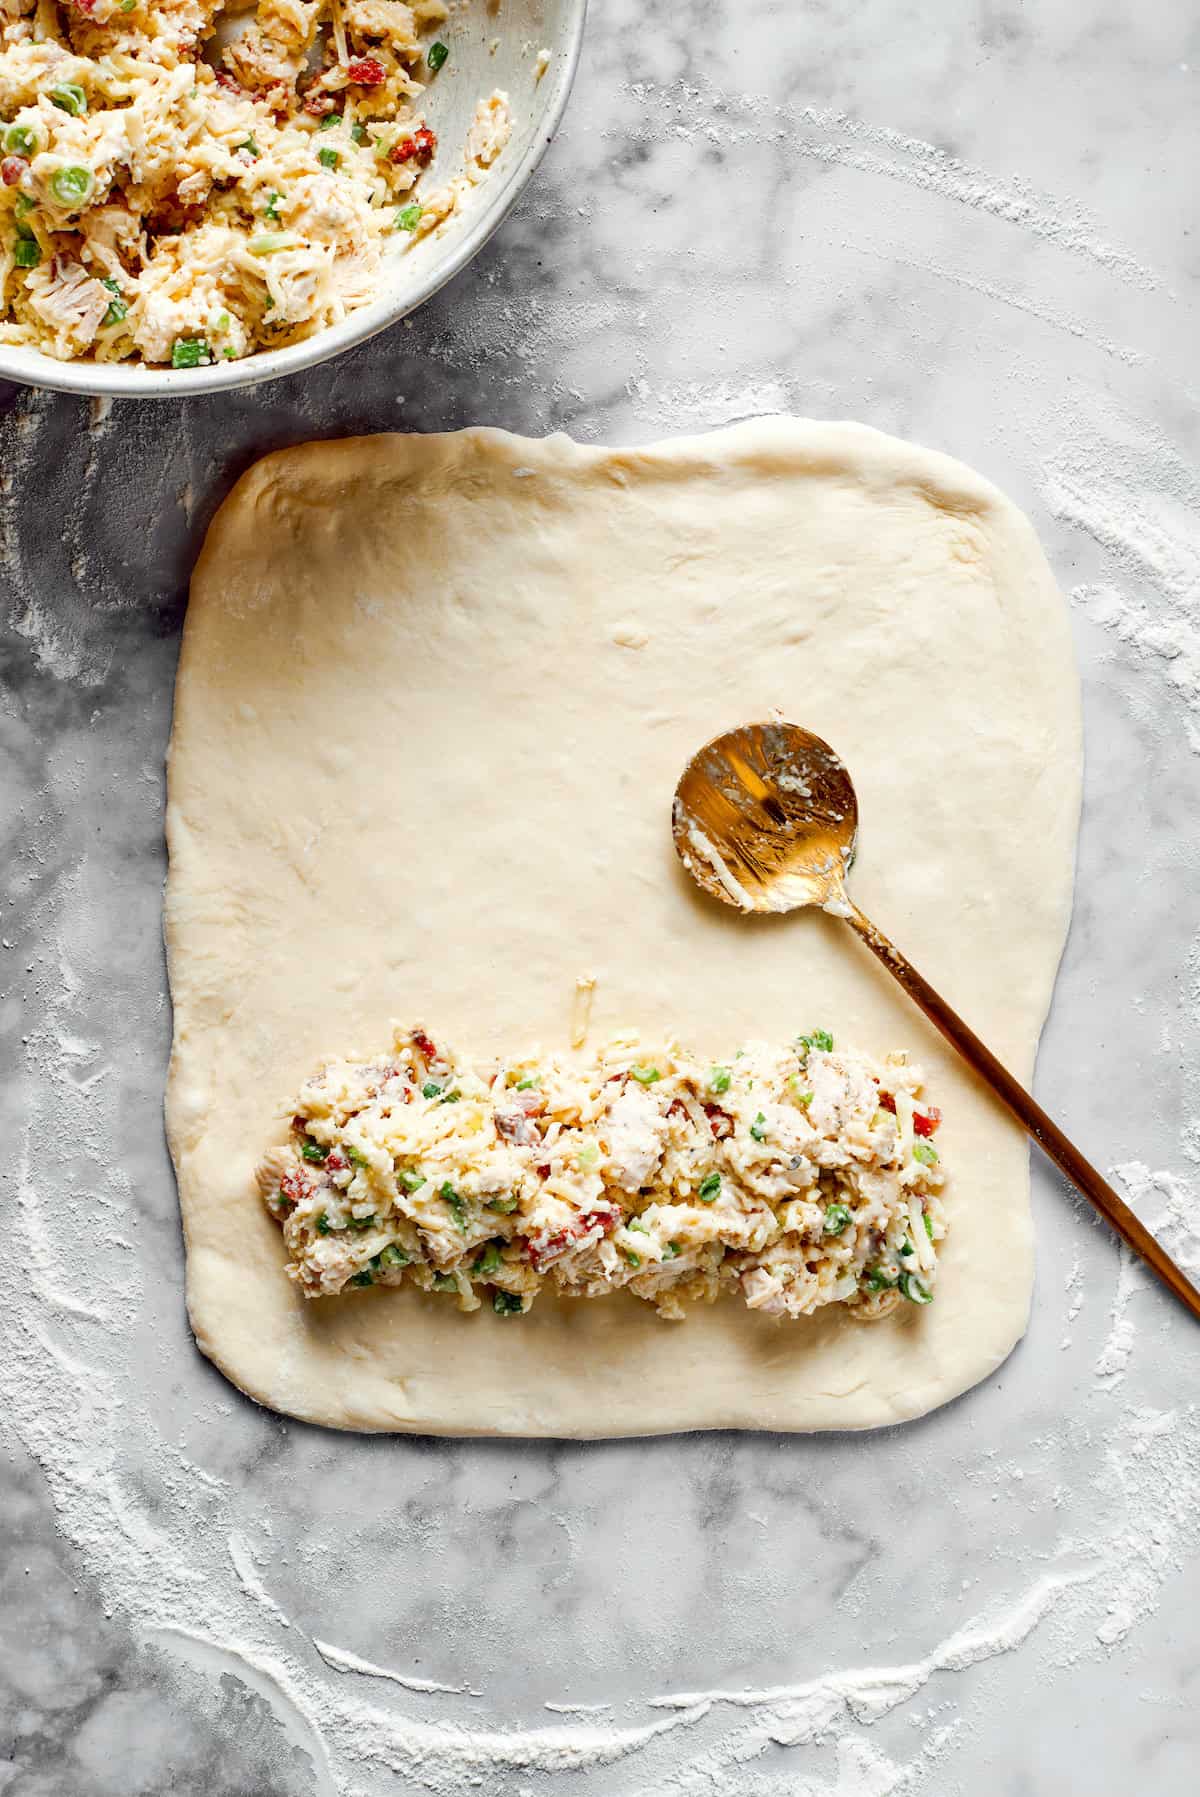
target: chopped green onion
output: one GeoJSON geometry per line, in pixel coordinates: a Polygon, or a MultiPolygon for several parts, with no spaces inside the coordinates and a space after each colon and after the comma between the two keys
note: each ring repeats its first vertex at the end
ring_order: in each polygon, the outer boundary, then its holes
{"type": "Polygon", "coordinates": [[[749,1132],[751,1136],[756,1142],[761,1143],[765,1140],[765,1117],[762,1111],[758,1112],[749,1132]]]}
{"type": "Polygon", "coordinates": [[[801,1036],[798,1040],[798,1045],[806,1051],[814,1049],[824,1052],[832,1052],[834,1044],[832,1036],[825,1030],[816,1030],[809,1036],[801,1036]]]}
{"type": "Polygon", "coordinates": [[[29,269],[38,266],[41,260],[41,254],[38,244],[34,239],[22,237],[17,240],[14,247],[14,265],[19,268],[29,269]]]}
{"type": "Polygon", "coordinates": [[[237,359],[237,352],[235,348],[227,345],[222,349],[221,354],[224,359],[237,359]]]}
{"type": "Polygon", "coordinates": [[[176,369],[195,369],[210,360],[210,354],[207,342],[203,339],[181,339],[176,340],[172,350],[172,367],[176,369]]]}
{"type": "Polygon", "coordinates": [[[577,1164],[582,1168],[589,1168],[595,1166],[599,1158],[599,1145],[593,1142],[582,1147],[577,1156],[577,1164]]]}
{"type": "Polygon", "coordinates": [[[506,1197],[495,1197],[487,1201],[486,1208],[502,1214],[510,1214],[518,1208],[519,1199],[513,1195],[506,1197]]]}
{"type": "Polygon", "coordinates": [[[435,73],[443,67],[449,56],[449,48],[444,42],[437,40],[431,45],[427,53],[426,60],[431,71],[435,73]]]}
{"type": "Polygon", "coordinates": [[[50,185],[55,198],[65,207],[76,208],[85,204],[94,187],[94,178],[90,170],[81,166],[73,165],[58,169],[51,178],[50,185]]]}
{"type": "Polygon", "coordinates": [[[639,1218],[634,1217],[625,1226],[627,1230],[646,1234],[650,1233],[646,1224],[639,1218]]]}
{"type": "MultiPolygon", "coordinates": [[[[326,1160],[330,1151],[329,1148],[308,1138],[301,1146],[301,1156],[305,1161],[316,1164],[323,1164],[326,1160]]],[[[110,284],[105,282],[106,287],[110,284]]]]}
{"type": "Polygon", "coordinates": [[[928,1238],[932,1241],[934,1238],[933,1221],[930,1213],[927,1211],[923,1213],[923,1219],[925,1228],[928,1238]]]}
{"type": "MultiPolygon", "coordinates": [[[[103,278],[102,285],[115,296],[109,305],[101,322],[103,327],[113,326],[124,321],[128,315],[128,306],[116,281],[110,278],[103,278]]],[[[302,1156],[307,1160],[324,1159],[329,1150],[321,1150],[319,1156],[309,1151],[318,1148],[317,1144],[310,1142],[301,1147],[302,1156]]]]}
{"type": "Polygon", "coordinates": [[[351,128],[351,135],[352,139],[356,144],[361,145],[367,141],[367,133],[365,128],[361,123],[355,122],[351,128]]]}
{"type": "Polygon", "coordinates": [[[908,1257],[912,1257],[914,1250],[912,1243],[906,1238],[899,1247],[898,1252],[901,1256],[908,1257]]]}
{"type": "Polygon", "coordinates": [[[502,1255],[496,1244],[489,1242],[475,1261],[471,1269],[472,1273],[482,1277],[486,1277],[498,1269],[502,1264],[502,1255]]]}
{"type": "Polygon", "coordinates": [[[87,96],[84,89],[77,84],[68,82],[51,87],[48,96],[55,105],[72,116],[79,117],[87,111],[87,96]]]}
{"type": "Polygon", "coordinates": [[[537,1087],[540,1083],[540,1076],[534,1075],[525,1078],[518,1082],[515,1088],[516,1092],[520,1092],[537,1087]]]}
{"type": "Polygon", "coordinates": [[[799,1076],[791,1075],[789,1079],[789,1086],[795,1103],[799,1106],[806,1108],[811,1104],[814,1095],[812,1091],[799,1090],[799,1076]]]}
{"type": "Polygon", "coordinates": [[[903,1296],[911,1302],[920,1305],[927,1305],[933,1301],[933,1294],[929,1287],[914,1273],[905,1271],[900,1275],[899,1288],[903,1296]]]}
{"type": "Polygon", "coordinates": [[[401,1268],[409,1264],[410,1258],[406,1252],[395,1243],[388,1243],[371,1261],[372,1266],[384,1270],[401,1268]]]}
{"type": "Polygon", "coordinates": [[[264,212],[264,216],[269,222],[276,223],[280,222],[280,216],[278,208],[279,203],[283,196],[278,192],[272,192],[269,196],[267,205],[264,212]]]}
{"type": "Polygon", "coordinates": [[[649,1085],[659,1081],[662,1077],[660,1070],[652,1066],[643,1064],[634,1066],[630,1070],[631,1076],[642,1085],[649,1085]]]}
{"type": "Polygon", "coordinates": [[[323,132],[342,125],[343,119],[343,115],[335,113],[330,113],[325,116],[319,124],[318,129],[323,132]]]}
{"type": "Polygon", "coordinates": [[[330,147],[324,147],[318,151],[318,160],[326,169],[335,170],[339,166],[341,158],[339,152],[330,147]]]}
{"type": "Polygon", "coordinates": [[[247,246],[250,253],[259,257],[274,254],[295,247],[296,239],[290,233],[262,233],[250,239],[247,246]]]}
{"type": "Polygon", "coordinates": [[[396,1174],[397,1182],[410,1195],[414,1193],[427,1183],[425,1177],[409,1169],[399,1169],[396,1174]]]}
{"type": "Polygon", "coordinates": [[[465,1232],[468,1226],[466,1202],[447,1180],[438,1190],[437,1194],[450,1208],[458,1228],[465,1232]]]}
{"type": "Polygon", "coordinates": [[[440,1095],[443,1089],[441,1085],[433,1081],[429,1081],[424,1084],[422,1088],[422,1096],[427,1099],[431,1099],[440,1095]]]}
{"type": "MultiPolygon", "coordinates": [[[[15,217],[19,220],[26,218],[28,214],[36,210],[36,201],[30,196],[22,192],[18,192],[15,202],[15,217]]],[[[106,279],[104,285],[111,285],[106,279]]]]}
{"type": "Polygon", "coordinates": [[[715,1066],[710,1070],[709,1087],[714,1093],[723,1094],[728,1091],[731,1083],[731,1074],[728,1068],[715,1066]]]}
{"type": "Polygon", "coordinates": [[[642,1263],[639,1255],[631,1251],[626,1250],[626,1256],[627,1262],[632,1269],[636,1270],[640,1268],[642,1263]]]}
{"type": "Polygon", "coordinates": [[[456,1103],[460,1101],[461,1097],[461,1093],[457,1088],[443,1094],[440,1099],[441,1105],[456,1103]]]}
{"type": "Polygon", "coordinates": [[[395,219],[396,228],[409,232],[415,232],[422,216],[423,208],[418,204],[413,203],[398,210],[395,219]]]}
{"type": "Polygon", "coordinates": [[[869,1290],[875,1292],[887,1289],[893,1289],[897,1282],[886,1274],[879,1266],[868,1269],[864,1277],[864,1282],[869,1290]]]}
{"type": "Polygon", "coordinates": [[[31,158],[38,148],[39,136],[35,129],[27,125],[13,124],[4,132],[3,145],[7,153],[31,158]]]}
{"type": "Polygon", "coordinates": [[[317,1234],[324,1237],[330,1233],[332,1227],[327,1212],[323,1211],[316,1216],[315,1225],[317,1234]]]}
{"type": "Polygon", "coordinates": [[[352,1275],[349,1281],[351,1285],[359,1287],[371,1286],[374,1282],[374,1276],[369,1266],[352,1275]]]}
{"type": "Polygon", "coordinates": [[[119,9],[121,13],[127,14],[133,11],[137,5],[137,0],[121,0],[119,9]]]}
{"type": "Polygon", "coordinates": [[[235,151],[247,150],[256,158],[261,155],[261,150],[252,136],[235,146],[235,151]]]}
{"type": "Polygon", "coordinates": [[[229,328],[231,321],[229,312],[223,312],[218,318],[216,328],[220,331],[225,331],[229,328]]]}
{"type": "Polygon", "coordinates": [[[377,1226],[377,1218],[375,1213],[363,1218],[351,1216],[348,1220],[348,1227],[353,1231],[361,1233],[377,1226]]]}
{"type": "Polygon", "coordinates": [[[937,1150],[928,1142],[923,1140],[919,1140],[914,1143],[913,1152],[913,1158],[925,1165],[932,1166],[938,1163],[939,1157],[937,1150]]]}
{"type": "Polygon", "coordinates": [[[368,1159],[359,1148],[351,1144],[346,1144],[344,1151],[347,1159],[353,1167],[361,1169],[368,1167],[369,1163],[368,1159]]]}
{"type": "Polygon", "coordinates": [[[722,1181],[720,1172],[712,1171],[702,1181],[697,1191],[697,1198],[704,1203],[713,1203],[720,1192],[722,1181]]]}
{"type": "Polygon", "coordinates": [[[836,1237],[841,1236],[852,1221],[852,1214],[846,1205],[839,1203],[831,1203],[825,1209],[823,1232],[827,1235],[836,1237]]]}
{"type": "Polygon", "coordinates": [[[432,1283],[432,1290],[443,1292],[458,1290],[458,1283],[452,1274],[435,1274],[432,1283]]]}
{"type": "Polygon", "coordinates": [[[679,1245],[675,1242],[669,1242],[664,1245],[663,1252],[663,1259],[672,1259],[678,1257],[681,1251],[679,1245]]]}
{"type": "Polygon", "coordinates": [[[493,1308],[495,1313],[502,1316],[520,1314],[524,1310],[523,1300],[519,1294],[496,1290],[493,1295],[493,1308]]]}

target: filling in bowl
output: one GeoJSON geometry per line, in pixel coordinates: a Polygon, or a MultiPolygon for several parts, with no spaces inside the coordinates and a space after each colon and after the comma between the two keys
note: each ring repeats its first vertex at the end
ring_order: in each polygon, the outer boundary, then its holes
{"type": "Polygon", "coordinates": [[[439,32],[448,14],[442,0],[261,0],[247,11],[213,0],[70,0],[0,0],[0,269],[3,279],[0,340],[32,347],[61,360],[85,357],[192,368],[289,344],[320,331],[377,296],[386,252],[436,228],[498,157],[510,134],[508,100],[500,91],[481,101],[467,140],[464,175],[433,189],[426,182],[438,145],[419,108],[424,87],[453,53],[439,32]]]}

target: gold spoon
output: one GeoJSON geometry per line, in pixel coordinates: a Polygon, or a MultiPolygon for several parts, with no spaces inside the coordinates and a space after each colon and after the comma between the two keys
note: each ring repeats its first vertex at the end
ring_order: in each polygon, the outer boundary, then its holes
{"type": "Polygon", "coordinates": [[[796,725],[778,721],[743,726],[712,739],[688,764],[676,790],[671,821],[675,847],[685,868],[707,893],[742,910],[781,913],[813,904],[850,925],[931,1021],[1046,1154],[1188,1309],[1200,1319],[1200,1292],[1116,1192],[948,1004],[849,898],[844,881],[855,854],[858,814],[855,791],[845,766],[825,741],[796,725]]]}

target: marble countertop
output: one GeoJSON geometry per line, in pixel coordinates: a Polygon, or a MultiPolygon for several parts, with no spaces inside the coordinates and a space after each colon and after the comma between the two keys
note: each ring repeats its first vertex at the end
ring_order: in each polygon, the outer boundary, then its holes
{"type": "Polygon", "coordinates": [[[256,1411],[195,1353],[186,1325],[176,1199],[160,1118],[170,1020],[160,936],[163,758],[188,571],[215,504],[261,451],[316,435],[485,423],[630,443],[770,409],[860,420],[960,455],[1026,507],[1071,598],[1085,691],[1088,767],[1074,925],[1039,1064],[1038,1091],[1181,1254],[1200,1260],[1200,952],[1195,814],[1200,781],[1200,283],[1193,185],[1200,19],[1171,0],[828,1],[597,1],[566,126],[521,205],[470,269],[406,324],[307,376],[218,400],[103,408],[46,394],[0,389],[0,542],[4,854],[0,902],[0,1026],[5,1031],[2,1496],[7,1551],[0,1577],[0,1792],[12,1797],[366,1797],[397,1792],[778,1797],[1195,1791],[1200,1712],[1193,1620],[1200,1538],[1199,1334],[1040,1163],[1033,1168],[1040,1274],[1029,1336],[990,1383],[922,1423],[858,1438],[700,1437],[583,1446],[336,1437],[256,1411]]]}

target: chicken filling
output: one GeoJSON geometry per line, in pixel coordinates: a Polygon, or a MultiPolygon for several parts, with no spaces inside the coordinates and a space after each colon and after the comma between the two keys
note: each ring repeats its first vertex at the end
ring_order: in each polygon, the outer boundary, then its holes
{"type": "Polygon", "coordinates": [[[365,1287],[410,1285],[453,1298],[464,1311],[489,1303],[500,1316],[526,1312],[542,1290],[595,1299],[625,1289],[671,1319],[727,1293],[772,1316],[795,1319],[836,1303],[864,1321],[933,1301],[946,1220],[940,1195],[944,1178],[934,1140],[941,1118],[923,1098],[921,1073],[899,1054],[880,1062],[837,1047],[820,1029],[781,1049],[753,1042],[723,1063],[705,1064],[671,1046],[649,1054],[630,1038],[614,1041],[588,1064],[544,1055],[475,1068],[418,1029],[396,1031],[391,1053],[370,1062],[332,1061],[302,1086],[287,1143],[269,1151],[258,1168],[258,1190],[284,1233],[289,1275],[309,1298],[365,1287]]]}

